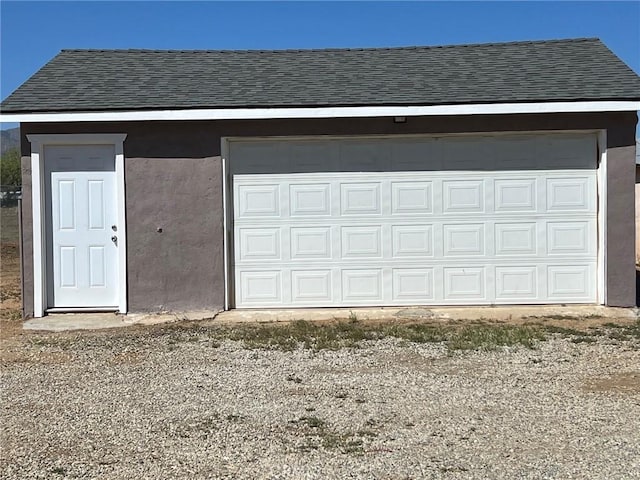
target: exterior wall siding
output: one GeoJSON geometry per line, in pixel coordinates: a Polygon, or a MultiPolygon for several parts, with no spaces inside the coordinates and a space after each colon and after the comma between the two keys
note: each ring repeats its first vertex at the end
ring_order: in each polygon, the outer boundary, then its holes
{"type": "Polygon", "coordinates": [[[222,205],[220,157],[166,159],[129,157],[125,164],[127,219],[128,299],[131,311],[177,311],[193,309],[213,309],[221,307],[224,302],[222,227],[222,205]]]}
{"type": "Polygon", "coordinates": [[[223,137],[313,135],[423,134],[607,129],[608,147],[607,276],[608,304],[614,306],[630,306],[635,304],[635,237],[634,218],[635,138],[636,113],[612,113],[608,114],[580,114],[422,117],[408,118],[406,123],[396,125],[391,118],[290,120],[94,123],[40,124],[21,124],[23,164],[24,288],[25,313],[30,317],[33,313],[32,219],[29,144],[25,137],[29,134],[100,133],[126,133],[125,152],[126,213],[127,217],[128,299],[130,312],[221,308],[224,302],[223,227],[221,141],[223,137]]]}
{"type": "Polygon", "coordinates": [[[626,307],[636,305],[635,241],[635,124],[630,129],[620,126],[608,129],[607,139],[607,192],[607,267],[606,280],[608,305],[626,307]]]}

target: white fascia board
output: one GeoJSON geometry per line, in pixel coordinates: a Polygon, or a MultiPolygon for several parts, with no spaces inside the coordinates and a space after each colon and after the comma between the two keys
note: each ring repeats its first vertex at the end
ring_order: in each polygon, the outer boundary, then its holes
{"type": "Polygon", "coordinates": [[[240,108],[125,111],[46,113],[0,114],[0,122],[15,123],[78,122],[145,121],[180,120],[226,120],[332,118],[415,116],[517,114],[634,111],[640,110],[640,101],[587,101],[581,102],[504,103],[494,104],[435,105],[427,106],[379,106],[333,107],[277,108],[240,108]]]}

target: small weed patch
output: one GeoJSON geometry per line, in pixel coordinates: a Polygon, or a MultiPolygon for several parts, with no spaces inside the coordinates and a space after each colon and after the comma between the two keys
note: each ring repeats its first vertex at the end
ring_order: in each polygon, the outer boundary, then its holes
{"type": "MultiPolygon", "coordinates": [[[[363,342],[379,340],[389,336],[405,342],[420,343],[444,343],[449,350],[492,350],[500,347],[521,345],[533,349],[535,342],[544,340],[544,332],[540,326],[495,325],[480,323],[463,326],[453,325],[411,324],[368,324],[350,319],[351,320],[322,325],[300,320],[284,325],[275,325],[241,326],[230,328],[219,328],[212,330],[211,335],[220,341],[225,339],[239,341],[248,349],[269,349],[289,351],[299,348],[317,350],[336,350],[344,348],[359,348],[363,342]]],[[[295,381],[292,375],[289,381],[295,381]]]]}
{"type": "Polygon", "coordinates": [[[246,418],[242,415],[238,414],[229,414],[225,417],[227,421],[232,422],[240,422],[246,418]]]}
{"type": "Polygon", "coordinates": [[[553,325],[546,325],[542,328],[544,328],[545,332],[551,334],[559,334],[563,336],[582,335],[584,332],[571,328],[564,327],[553,325]]]}
{"type": "Polygon", "coordinates": [[[324,428],[327,423],[323,420],[314,416],[304,416],[290,422],[299,425],[303,425],[310,428],[324,428]]]}
{"type": "Polygon", "coordinates": [[[368,328],[357,322],[340,322],[329,325],[320,325],[305,321],[299,320],[286,325],[273,325],[243,326],[226,329],[220,329],[217,333],[223,338],[243,342],[245,348],[261,348],[291,351],[301,346],[306,349],[321,350],[335,350],[343,348],[358,348],[360,341],[381,338],[380,334],[373,329],[368,328]]]}
{"type": "Polygon", "coordinates": [[[598,340],[592,336],[583,335],[571,338],[571,342],[574,343],[594,343],[598,340]]]}
{"type": "Polygon", "coordinates": [[[307,452],[320,449],[335,450],[345,454],[354,454],[363,453],[365,442],[374,438],[378,435],[375,431],[368,429],[363,429],[356,431],[337,432],[330,428],[328,424],[323,420],[317,417],[311,417],[305,416],[298,419],[290,421],[303,437],[302,443],[297,446],[297,450],[303,452],[307,452]]]}
{"type": "Polygon", "coordinates": [[[299,384],[302,383],[302,379],[294,375],[290,374],[288,376],[287,374],[286,380],[292,382],[299,384]]]}
{"type": "Polygon", "coordinates": [[[541,341],[545,339],[544,332],[536,327],[499,325],[501,326],[472,326],[464,327],[457,332],[448,341],[448,347],[452,350],[493,350],[499,347],[514,346],[518,345],[530,348],[534,348],[536,342],[541,341]]]}
{"type": "MultiPolygon", "coordinates": [[[[0,318],[13,322],[17,321],[22,320],[22,313],[20,309],[14,308],[16,309],[7,309],[0,311],[0,318]]],[[[9,298],[5,293],[0,291],[0,301],[4,301],[6,297],[9,298]]]]}
{"type": "Polygon", "coordinates": [[[572,343],[595,343],[600,336],[612,340],[634,342],[640,341],[640,320],[638,320],[631,324],[618,324],[610,322],[605,323],[597,327],[592,327],[585,331],[557,326],[551,325],[546,325],[542,327],[547,334],[554,334],[569,338],[572,343]]]}
{"type": "Polygon", "coordinates": [[[29,344],[33,347],[48,348],[56,348],[64,350],[67,350],[71,348],[74,342],[74,339],[69,337],[63,336],[44,336],[40,337],[35,337],[28,340],[29,344]]]}
{"type": "Polygon", "coordinates": [[[626,335],[628,340],[635,340],[640,341],[640,320],[637,320],[636,322],[630,325],[626,325],[621,328],[620,335],[626,335]]]}

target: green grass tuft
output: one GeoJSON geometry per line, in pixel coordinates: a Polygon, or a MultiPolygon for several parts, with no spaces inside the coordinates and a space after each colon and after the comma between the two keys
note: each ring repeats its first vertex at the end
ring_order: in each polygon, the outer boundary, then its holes
{"type": "Polygon", "coordinates": [[[373,341],[391,337],[405,342],[420,343],[442,343],[450,350],[492,350],[500,347],[520,345],[532,349],[536,342],[544,340],[544,330],[538,326],[494,325],[482,323],[462,326],[452,325],[412,324],[382,324],[370,325],[351,320],[327,324],[317,324],[301,320],[284,325],[274,324],[252,326],[246,325],[228,328],[221,327],[212,330],[210,335],[221,341],[225,339],[242,342],[246,349],[270,349],[284,351],[289,351],[299,348],[315,350],[336,350],[346,348],[358,348],[366,341],[373,341]]]}
{"type": "Polygon", "coordinates": [[[517,346],[523,346],[529,348],[534,348],[535,343],[545,339],[544,333],[540,328],[529,326],[499,325],[491,326],[488,325],[484,326],[468,326],[464,327],[455,333],[447,342],[448,347],[452,350],[494,350],[500,347],[517,346]]]}

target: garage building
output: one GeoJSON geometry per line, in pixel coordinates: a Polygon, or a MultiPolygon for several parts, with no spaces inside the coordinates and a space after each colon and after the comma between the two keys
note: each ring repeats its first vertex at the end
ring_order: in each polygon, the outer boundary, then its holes
{"type": "Polygon", "coordinates": [[[427,305],[569,304],[635,305],[635,249],[634,206],[636,110],[640,109],[640,78],[596,38],[563,40],[435,47],[259,51],[64,50],[1,103],[1,121],[21,123],[23,176],[22,251],[25,316],[42,316],[51,311],[109,310],[127,312],[203,309],[427,305]]]}

